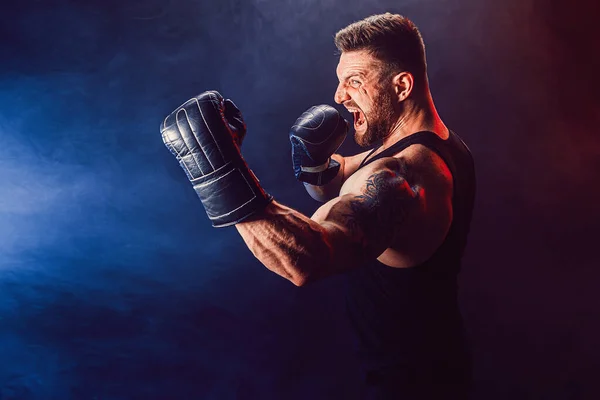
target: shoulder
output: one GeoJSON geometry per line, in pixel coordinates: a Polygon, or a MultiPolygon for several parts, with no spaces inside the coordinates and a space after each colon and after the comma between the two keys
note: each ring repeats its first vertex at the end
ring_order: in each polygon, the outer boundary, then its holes
{"type": "Polygon", "coordinates": [[[371,163],[352,174],[344,183],[340,191],[340,196],[351,194],[359,194],[369,190],[374,183],[386,186],[390,186],[399,180],[403,181],[407,181],[408,172],[405,161],[397,158],[390,157],[381,159],[371,163]]]}
{"type": "Polygon", "coordinates": [[[434,151],[422,145],[416,144],[407,148],[391,157],[382,158],[371,163],[357,171],[353,175],[349,177],[341,188],[340,195],[355,192],[374,176],[386,176],[390,179],[404,179],[412,186],[427,188],[436,192],[451,190],[452,186],[452,176],[448,167],[440,156],[434,151]]]}

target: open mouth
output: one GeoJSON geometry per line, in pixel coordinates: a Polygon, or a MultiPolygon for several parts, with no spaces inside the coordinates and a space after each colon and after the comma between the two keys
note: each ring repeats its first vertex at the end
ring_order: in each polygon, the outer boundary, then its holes
{"type": "Polygon", "coordinates": [[[360,110],[356,109],[349,109],[349,111],[353,114],[354,120],[354,128],[357,129],[361,127],[366,121],[364,115],[360,110]]]}

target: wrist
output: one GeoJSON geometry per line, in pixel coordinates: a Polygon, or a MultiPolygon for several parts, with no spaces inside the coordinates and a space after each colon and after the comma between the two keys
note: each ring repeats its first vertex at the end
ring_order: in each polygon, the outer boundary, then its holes
{"type": "Polygon", "coordinates": [[[316,167],[304,167],[302,166],[296,175],[297,179],[303,182],[316,186],[321,186],[326,185],[332,181],[338,174],[340,169],[340,163],[330,157],[327,162],[316,167]]]}
{"type": "Polygon", "coordinates": [[[301,171],[304,172],[313,174],[322,172],[326,170],[330,165],[331,157],[329,157],[324,163],[316,166],[301,166],[301,171]]]}

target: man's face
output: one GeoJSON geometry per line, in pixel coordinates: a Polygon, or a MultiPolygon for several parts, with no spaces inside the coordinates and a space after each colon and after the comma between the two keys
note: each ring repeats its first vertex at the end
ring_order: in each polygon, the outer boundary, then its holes
{"type": "Polygon", "coordinates": [[[367,147],[390,134],[391,129],[397,117],[396,110],[401,105],[395,98],[391,81],[391,77],[383,76],[381,62],[365,51],[342,52],[336,71],[339,82],[334,98],[337,104],[343,104],[354,116],[355,142],[362,147],[367,147]]]}

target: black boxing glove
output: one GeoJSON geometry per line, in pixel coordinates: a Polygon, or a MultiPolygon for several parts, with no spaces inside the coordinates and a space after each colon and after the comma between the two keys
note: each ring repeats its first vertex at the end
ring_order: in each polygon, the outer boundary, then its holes
{"type": "Polygon", "coordinates": [[[246,127],[240,112],[231,100],[225,100],[217,91],[207,91],[189,100],[172,112],[164,121],[160,129],[163,141],[167,147],[178,160],[205,208],[206,212],[214,227],[222,227],[238,223],[266,206],[273,199],[262,188],[240,153],[240,146],[246,132],[246,127]]]}
{"type": "Polygon", "coordinates": [[[289,135],[292,146],[292,156],[294,172],[297,179],[303,182],[318,186],[324,185],[334,179],[341,165],[330,157],[337,150],[344,140],[349,128],[349,124],[339,113],[336,109],[328,105],[318,105],[310,108],[299,117],[291,128],[289,135]]]}

